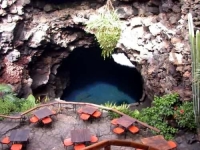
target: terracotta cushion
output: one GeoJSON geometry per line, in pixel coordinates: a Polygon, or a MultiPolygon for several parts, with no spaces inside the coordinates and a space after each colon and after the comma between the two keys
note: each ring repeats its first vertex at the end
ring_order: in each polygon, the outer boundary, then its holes
{"type": "Polygon", "coordinates": [[[72,143],[71,138],[66,138],[68,139],[64,139],[64,144],[65,146],[69,146],[73,145],[73,141],[72,143]]]}
{"type": "Polygon", "coordinates": [[[116,125],[117,125],[117,120],[119,119],[116,118],[112,120],[111,123],[111,124],[116,125]]]}
{"type": "Polygon", "coordinates": [[[81,150],[86,147],[84,144],[79,144],[74,146],[74,150],[81,150]]]}
{"type": "Polygon", "coordinates": [[[129,126],[129,131],[133,133],[137,133],[139,130],[140,129],[135,126],[131,126],[130,128],[129,126]]]}
{"type": "Polygon", "coordinates": [[[10,142],[10,141],[9,137],[4,137],[1,141],[2,144],[9,144],[10,142]]]}
{"type": "Polygon", "coordinates": [[[101,112],[99,111],[95,111],[92,115],[92,116],[97,118],[101,116],[101,112]]]}
{"type": "Polygon", "coordinates": [[[46,117],[42,119],[42,121],[44,124],[48,124],[52,122],[52,119],[50,117],[46,117]]]}
{"type": "Polygon", "coordinates": [[[177,147],[177,144],[173,141],[168,141],[168,144],[171,148],[172,149],[177,147]]]}
{"type": "Polygon", "coordinates": [[[98,140],[98,138],[97,137],[93,135],[92,137],[91,135],[91,140],[89,140],[93,143],[97,142],[98,140]]]}
{"type": "Polygon", "coordinates": [[[22,148],[22,144],[14,144],[11,146],[11,150],[21,150],[22,148]]]}
{"type": "Polygon", "coordinates": [[[30,118],[30,122],[35,123],[39,121],[39,119],[35,116],[34,116],[30,118]]]}
{"type": "Polygon", "coordinates": [[[82,113],[80,116],[81,119],[83,120],[87,120],[91,117],[90,116],[89,114],[82,113]]]}
{"type": "Polygon", "coordinates": [[[124,132],[125,130],[123,128],[119,127],[115,128],[113,130],[114,133],[119,134],[125,133],[124,132]]]}

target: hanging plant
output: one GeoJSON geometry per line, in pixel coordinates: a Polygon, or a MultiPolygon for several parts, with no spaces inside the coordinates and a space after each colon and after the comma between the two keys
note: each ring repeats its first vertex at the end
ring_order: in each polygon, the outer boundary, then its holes
{"type": "Polygon", "coordinates": [[[120,37],[121,31],[121,24],[120,20],[113,7],[112,4],[111,0],[107,0],[107,2],[105,6],[105,12],[98,15],[97,16],[95,19],[89,20],[86,24],[86,30],[87,30],[94,33],[99,44],[100,44],[100,48],[102,49],[102,55],[104,58],[105,59],[106,57],[110,57],[113,52],[120,37]]]}

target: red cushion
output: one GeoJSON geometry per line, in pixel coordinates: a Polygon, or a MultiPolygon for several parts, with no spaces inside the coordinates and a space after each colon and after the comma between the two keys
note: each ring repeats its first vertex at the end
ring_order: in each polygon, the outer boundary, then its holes
{"type": "Polygon", "coordinates": [[[95,111],[92,115],[92,116],[97,118],[101,116],[101,112],[99,111],[95,111]]]}
{"type": "Polygon", "coordinates": [[[130,128],[129,126],[129,131],[133,133],[137,133],[139,130],[140,129],[135,126],[131,126],[130,128]]]}
{"type": "Polygon", "coordinates": [[[2,144],[9,144],[10,142],[10,141],[9,137],[4,137],[1,141],[2,144]]]}
{"type": "Polygon", "coordinates": [[[42,121],[44,124],[48,124],[52,122],[52,119],[49,117],[45,117],[47,118],[43,118],[42,121]]]}
{"type": "Polygon", "coordinates": [[[112,120],[111,123],[111,124],[116,125],[117,125],[117,120],[119,119],[116,118],[112,120]]]}
{"type": "Polygon", "coordinates": [[[30,118],[30,122],[35,123],[39,121],[39,119],[35,116],[34,116],[30,118]]]}
{"type": "Polygon", "coordinates": [[[91,135],[91,140],[89,140],[93,143],[97,142],[98,140],[98,138],[97,137],[93,135],[92,137],[91,135]]]}
{"type": "Polygon", "coordinates": [[[113,129],[113,132],[117,134],[121,134],[124,133],[125,130],[124,129],[120,127],[117,127],[113,129]]]}
{"type": "Polygon", "coordinates": [[[22,148],[22,144],[14,144],[11,146],[11,150],[21,150],[22,148]]]}
{"type": "Polygon", "coordinates": [[[172,149],[177,147],[177,144],[173,141],[168,141],[168,144],[171,148],[172,149]]]}
{"type": "Polygon", "coordinates": [[[85,146],[84,144],[83,144],[79,144],[74,146],[74,150],[81,150],[86,147],[85,146]]]}
{"type": "Polygon", "coordinates": [[[73,145],[73,141],[72,143],[71,138],[68,138],[64,140],[64,145],[67,146],[73,145]]]}
{"type": "Polygon", "coordinates": [[[90,116],[89,114],[82,113],[80,116],[81,119],[84,120],[88,120],[90,116]]]}

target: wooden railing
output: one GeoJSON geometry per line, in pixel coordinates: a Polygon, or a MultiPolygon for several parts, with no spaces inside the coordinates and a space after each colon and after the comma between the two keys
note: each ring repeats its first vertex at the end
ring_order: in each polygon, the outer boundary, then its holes
{"type": "Polygon", "coordinates": [[[144,150],[158,150],[158,149],[142,144],[131,141],[125,140],[120,140],[115,139],[111,140],[104,140],[89,146],[88,146],[82,150],[98,150],[104,148],[104,150],[111,150],[111,146],[122,146],[136,148],[144,150]]]}
{"type": "MultiPolygon", "coordinates": [[[[50,103],[46,104],[42,104],[37,106],[38,107],[31,108],[31,109],[26,111],[22,113],[18,116],[9,116],[1,114],[0,113],[0,117],[14,119],[23,119],[25,115],[39,108],[48,106],[57,105],[58,105],[59,111],[61,110],[61,105],[64,104],[64,105],[66,104],[70,104],[74,106],[75,108],[77,104],[78,105],[88,105],[97,107],[101,109],[108,110],[106,111],[111,111],[121,115],[127,115],[119,111],[112,108],[110,108],[103,106],[95,104],[90,103],[76,102],[66,101],[58,99],[56,99],[55,102],[50,103]]],[[[136,122],[140,124],[157,132],[160,132],[160,130],[145,123],[138,120],[134,118],[136,121],[136,122]]]]}

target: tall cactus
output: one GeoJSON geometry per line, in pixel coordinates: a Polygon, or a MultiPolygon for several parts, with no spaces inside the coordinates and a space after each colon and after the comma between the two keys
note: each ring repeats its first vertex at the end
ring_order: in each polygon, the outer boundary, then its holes
{"type": "Polygon", "coordinates": [[[193,107],[195,118],[196,123],[197,127],[198,138],[200,141],[200,72],[199,74],[200,70],[200,33],[198,29],[196,32],[196,36],[194,33],[194,28],[192,16],[189,12],[188,17],[189,35],[189,40],[191,48],[192,66],[192,77],[193,81],[192,83],[193,101],[193,107]]]}

